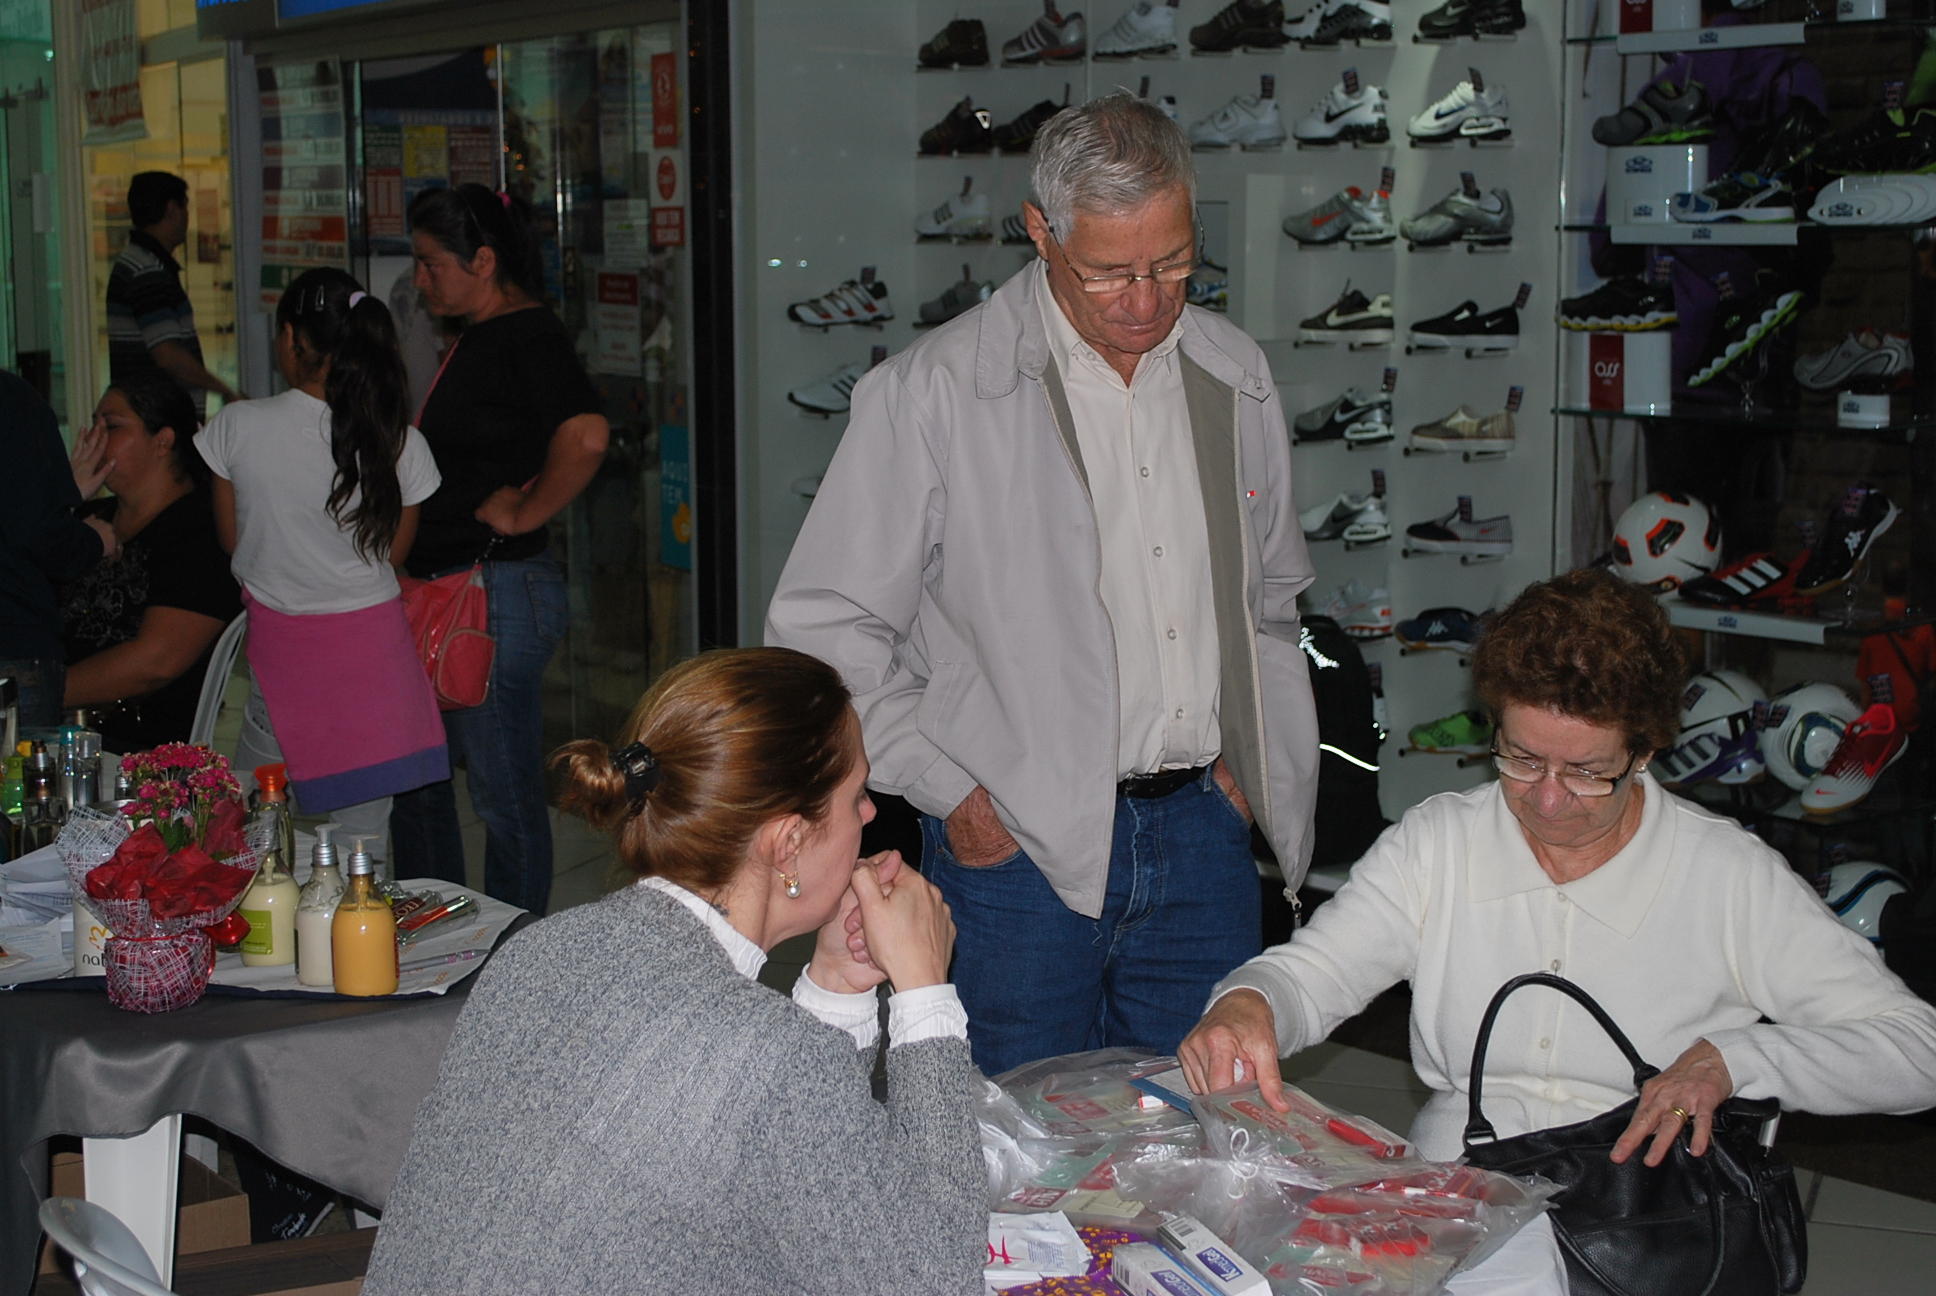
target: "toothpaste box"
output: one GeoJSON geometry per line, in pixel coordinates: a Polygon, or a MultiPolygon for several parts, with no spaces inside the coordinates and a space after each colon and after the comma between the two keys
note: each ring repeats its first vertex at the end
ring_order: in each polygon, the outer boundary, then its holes
{"type": "Polygon", "coordinates": [[[1169,1218],[1159,1229],[1158,1241],[1180,1258],[1199,1283],[1218,1296],[1271,1296],[1271,1289],[1265,1276],[1247,1262],[1228,1244],[1193,1217],[1178,1215],[1169,1218]]]}
{"type": "Polygon", "coordinates": [[[1118,1245],[1113,1252],[1110,1277],[1129,1296],[1211,1296],[1208,1290],[1193,1278],[1181,1262],[1158,1246],[1146,1243],[1118,1245]]]}

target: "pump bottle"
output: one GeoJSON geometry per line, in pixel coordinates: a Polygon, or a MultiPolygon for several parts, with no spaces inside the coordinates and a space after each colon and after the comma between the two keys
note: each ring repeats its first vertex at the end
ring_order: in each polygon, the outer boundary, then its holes
{"type": "Polygon", "coordinates": [[[398,987],[399,967],[394,916],[388,902],[375,889],[374,864],[365,847],[366,837],[352,838],[348,883],[332,920],[332,967],[336,992],[350,996],[379,996],[393,994],[398,987]]]}
{"type": "Polygon", "coordinates": [[[297,979],[304,986],[327,987],[333,985],[332,928],[334,913],[346,887],[332,840],[337,824],[324,823],[316,826],[310,878],[301,891],[296,917],[297,957],[297,979]]]}

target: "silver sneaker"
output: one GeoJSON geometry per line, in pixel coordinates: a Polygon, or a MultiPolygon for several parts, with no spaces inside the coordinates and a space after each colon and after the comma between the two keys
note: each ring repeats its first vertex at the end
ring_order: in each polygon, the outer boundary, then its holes
{"type": "Polygon", "coordinates": [[[1423,212],[1401,223],[1400,230],[1408,241],[1418,246],[1439,246],[1460,240],[1474,244],[1503,244],[1511,241],[1514,217],[1511,196],[1505,189],[1495,188],[1476,197],[1469,195],[1462,188],[1455,190],[1423,212]]]}

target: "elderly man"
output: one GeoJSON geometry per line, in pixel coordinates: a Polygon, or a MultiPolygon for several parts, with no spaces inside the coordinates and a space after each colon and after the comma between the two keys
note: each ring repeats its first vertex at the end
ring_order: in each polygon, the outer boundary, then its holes
{"type": "Polygon", "coordinates": [[[1293,599],[1314,579],[1294,508],[1283,412],[1259,347],[1222,318],[1184,305],[1198,249],[1192,164],[1185,135],[1152,104],[1119,93],[1061,112],[1037,136],[1025,220],[1040,257],[978,307],[869,373],[853,390],[851,421],[794,548],[769,611],[767,638],[835,663],[854,691],[877,788],[905,796],[923,815],[925,871],[949,900],[958,929],[953,976],[968,1012],[975,1061],[990,1074],[1042,1056],[1115,1044],[1174,1050],[1220,975],[1259,951],[1259,894],[1250,847],[1253,814],[1294,886],[1307,863],[1317,755],[1316,721],[1293,599]]]}

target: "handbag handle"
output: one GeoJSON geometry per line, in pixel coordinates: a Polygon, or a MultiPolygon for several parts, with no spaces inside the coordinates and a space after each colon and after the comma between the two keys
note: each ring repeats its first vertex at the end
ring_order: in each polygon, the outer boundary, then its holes
{"type": "Polygon", "coordinates": [[[1496,1131],[1482,1113],[1482,1091],[1484,1067],[1490,1036],[1497,1016],[1506,999],[1517,990],[1530,985],[1542,985],[1566,994],[1587,1010],[1614,1042],[1633,1069],[1635,1090],[1639,1091],[1646,1082],[1659,1074],[1659,1070],[1642,1059],[1629,1039],[1602,1006],[1580,986],[1560,976],[1543,971],[1515,976],[1502,985],[1490,1001],[1478,1029],[1469,1079],[1468,1121],[1463,1134],[1465,1145],[1497,1139],[1496,1131]]]}

